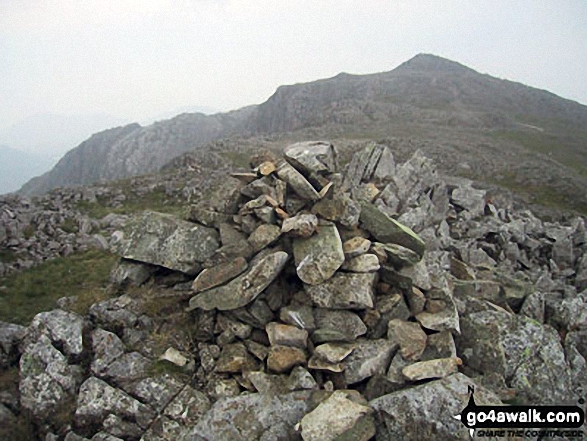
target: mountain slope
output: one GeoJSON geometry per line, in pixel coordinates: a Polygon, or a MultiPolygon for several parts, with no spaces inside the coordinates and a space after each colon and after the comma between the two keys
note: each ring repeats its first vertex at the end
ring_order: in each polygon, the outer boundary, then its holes
{"type": "Polygon", "coordinates": [[[104,138],[100,148],[88,149],[83,143],[67,155],[54,171],[23,188],[23,193],[38,193],[59,185],[87,184],[100,179],[113,179],[155,171],[169,160],[212,141],[233,136],[264,136],[288,132],[294,138],[322,137],[327,138],[371,138],[412,143],[437,156],[450,152],[454,157],[446,158],[448,171],[453,171],[462,161],[469,164],[468,177],[496,180],[507,183],[518,178],[518,173],[527,174],[519,185],[523,185],[532,174],[550,173],[550,180],[555,189],[562,187],[567,198],[584,188],[587,175],[587,130],[587,107],[544,91],[479,73],[458,63],[432,55],[420,54],[391,71],[366,75],[340,74],[332,78],[301,84],[282,86],[264,103],[228,113],[211,115],[186,114],[136,130],[119,139],[104,138]],[[66,160],[68,156],[76,156],[76,161],[66,160]],[[438,146],[444,146],[439,154],[438,146]]]}

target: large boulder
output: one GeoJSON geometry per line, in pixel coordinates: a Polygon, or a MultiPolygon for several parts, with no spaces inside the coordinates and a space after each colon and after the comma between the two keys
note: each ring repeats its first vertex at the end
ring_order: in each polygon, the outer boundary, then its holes
{"type": "Polygon", "coordinates": [[[201,263],[213,255],[220,245],[218,234],[215,229],[180,220],[170,215],[147,211],[135,217],[127,224],[127,228],[123,238],[117,245],[117,252],[124,258],[162,266],[166,268],[190,274],[196,274],[201,268],[201,263]]]}

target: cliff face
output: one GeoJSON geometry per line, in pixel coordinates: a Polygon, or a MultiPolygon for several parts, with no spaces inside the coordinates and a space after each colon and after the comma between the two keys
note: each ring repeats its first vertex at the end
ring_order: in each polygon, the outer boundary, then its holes
{"type": "Polygon", "coordinates": [[[72,151],[49,173],[32,181],[21,192],[28,194],[39,193],[57,186],[86,184],[102,179],[116,179],[155,171],[175,157],[221,138],[313,130],[325,138],[340,135],[381,137],[430,131],[441,143],[459,130],[474,130],[473,136],[493,130],[493,135],[515,142],[534,153],[545,153],[573,168],[585,168],[587,164],[584,146],[587,139],[587,107],[544,91],[481,74],[458,63],[435,56],[420,54],[390,72],[366,75],[340,74],[332,78],[301,84],[282,86],[264,103],[227,113],[214,115],[186,114],[142,128],[133,125],[95,135],[72,151]]]}

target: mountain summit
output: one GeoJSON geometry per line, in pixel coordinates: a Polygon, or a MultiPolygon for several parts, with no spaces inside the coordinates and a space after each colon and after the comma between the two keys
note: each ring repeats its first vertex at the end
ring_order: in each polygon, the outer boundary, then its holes
{"type": "Polygon", "coordinates": [[[28,183],[21,191],[26,194],[41,193],[58,186],[87,184],[101,180],[110,180],[157,171],[174,157],[199,149],[213,141],[237,136],[243,138],[287,135],[290,140],[313,138],[380,139],[395,138],[399,146],[409,144],[422,149],[439,162],[446,171],[455,172],[463,163],[468,177],[501,182],[529,189],[546,183],[551,186],[549,193],[557,192],[572,201],[577,193],[586,194],[586,175],[587,107],[545,91],[482,74],[456,62],[433,55],[418,54],[392,71],[366,75],[340,74],[331,78],[300,84],[280,86],[266,102],[231,112],[212,115],[185,114],[144,127],[132,126],[104,135],[98,134],[65,155],[52,171],[28,183]],[[110,136],[120,132],[121,136],[110,136]]]}

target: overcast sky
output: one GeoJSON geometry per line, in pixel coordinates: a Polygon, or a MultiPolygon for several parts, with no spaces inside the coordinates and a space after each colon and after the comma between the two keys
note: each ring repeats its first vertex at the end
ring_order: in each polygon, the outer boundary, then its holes
{"type": "Polygon", "coordinates": [[[431,53],[455,60],[482,72],[549,90],[561,96],[587,104],[587,1],[495,0],[486,1],[426,0],[95,0],[0,0],[0,130],[35,113],[83,114],[104,113],[134,121],[144,120],[186,106],[199,106],[227,110],[265,101],[278,86],[333,76],[340,72],[369,73],[391,70],[420,52],[431,53]]]}

